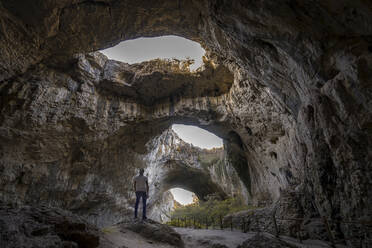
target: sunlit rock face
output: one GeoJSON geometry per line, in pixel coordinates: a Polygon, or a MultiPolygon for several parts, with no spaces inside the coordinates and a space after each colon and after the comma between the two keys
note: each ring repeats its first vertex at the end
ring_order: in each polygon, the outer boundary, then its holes
{"type": "Polygon", "coordinates": [[[0,204],[0,243],[2,248],[15,247],[62,247],[89,247],[93,248],[100,247],[104,247],[100,241],[103,233],[94,226],[88,223],[78,216],[74,215],[67,211],[48,206],[18,206],[6,205],[0,204]]]}
{"type": "MultiPolygon", "coordinates": [[[[0,5],[0,18],[3,24],[0,28],[0,78],[1,82],[0,155],[1,201],[44,202],[74,210],[92,219],[101,218],[102,223],[115,221],[132,203],[130,180],[136,168],[145,167],[146,143],[151,142],[174,122],[200,125],[224,138],[229,159],[244,184],[253,203],[270,202],[280,198],[281,190],[292,188],[302,193],[301,206],[315,215],[341,220],[371,219],[371,122],[371,63],[372,7],[370,1],[302,1],[285,3],[280,1],[90,1],[18,1],[3,1],[0,5]],[[219,85],[220,92],[204,91],[192,82],[187,94],[178,94],[164,79],[160,85],[171,95],[161,95],[163,100],[158,99],[153,88],[147,98],[129,92],[137,84],[128,79],[128,73],[113,73],[105,78],[105,58],[98,55],[79,55],[105,48],[124,40],[144,36],[156,36],[165,34],[175,34],[200,42],[206,49],[210,61],[232,72],[233,81],[223,79],[219,85]]],[[[349,232],[348,225],[339,225],[334,229],[342,235],[349,232]]],[[[118,70],[131,71],[130,67],[119,65],[118,70]]]]}
{"type": "MultiPolygon", "coordinates": [[[[175,206],[175,202],[174,197],[170,191],[166,191],[168,192],[164,192],[162,196],[157,198],[155,202],[154,200],[153,203],[148,214],[148,217],[153,220],[157,221],[161,223],[165,223],[170,220],[171,216],[171,212],[174,210],[175,206]]],[[[150,198],[152,197],[151,195],[150,198]]]]}

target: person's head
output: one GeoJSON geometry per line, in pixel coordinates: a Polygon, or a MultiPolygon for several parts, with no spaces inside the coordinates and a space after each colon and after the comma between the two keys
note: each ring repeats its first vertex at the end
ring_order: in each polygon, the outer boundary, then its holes
{"type": "Polygon", "coordinates": [[[144,169],[142,167],[139,172],[141,176],[142,175],[144,174],[144,169]]]}

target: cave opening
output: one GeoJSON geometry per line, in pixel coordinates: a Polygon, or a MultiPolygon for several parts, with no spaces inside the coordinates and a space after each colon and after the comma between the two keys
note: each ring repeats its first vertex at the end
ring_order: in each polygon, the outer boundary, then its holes
{"type": "Polygon", "coordinates": [[[173,196],[173,197],[175,201],[175,205],[179,204],[182,205],[186,205],[190,204],[199,200],[196,194],[192,192],[185,189],[176,187],[169,190],[173,196]]]}
{"type": "Polygon", "coordinates": [[[112,47],[99,51],[104,54],[110,59],[133,64],[158,59],[167,60],[165,59],[184,60],[189,60],[193,63],[189,67],[191,71],[195,71],[203,65],[203,58],[205,51],[199,43],[179,36],[171,35],[165,35],[167,36],[151,37],[143,37],[124,41],[112,47]]]}
{"type": "Polygon", "coordinates": [[[222,148],[223,146],[223,140],[219,137],[213,133],[210,132],[202,128],[195,126],[191,125],[177,124],[173,124],[171,127],[174,132],[184,141],[195,146],[205,149],[222,148]]]}

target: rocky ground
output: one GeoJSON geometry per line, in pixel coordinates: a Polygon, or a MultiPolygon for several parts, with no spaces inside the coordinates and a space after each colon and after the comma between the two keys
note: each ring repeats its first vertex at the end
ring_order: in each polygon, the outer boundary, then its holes
{"type": "MultiPolygon", "coordinates": [[[[309,248],[324,247],[329,247],[328,243],[318,240],[307,240],[302,243],[295,239],[285,236],[280,236],[280,240],[268,233],[262,232],[258,234],[257,232],[250,232],[244,233],[240,231],[218,230],[203,230],[183,228],[174,228],[179,233],[180,233],[185,243],[185,247],[199,248],[245,248],[252,247],[250,248],[259,247],[266,248],[297,247],[309,248]]],[[[337,247],[343,247],[342,245],[337,247]]]]}
{"type": "Polygon", "coordinates": [[[161,248],[172,248],[176,246],[165,243],[160,242],[145,238],[139,234],[129,230],[125,230],[117,226],[112,226],[103,229],[104,234],[101,240],[102,244],[98,247],[103,248],[128,248],[133,247],[150,248],[154,247],[161,248]]]}
{"type": "Polygon", "coordinates": [[[80,217],[69,212],[57,208],[53,208],[46,206],[15,206],[0,204],[0,247],[3,248],[75,248],[122,248],[126,247],[130,248],[139,247],[143,248],[150,247],[183,247],[183,242],[180,235],[171,228],[166,225],[161,224],[151,220],[145,222],[141,221],[131,221],[104,228],[100,230],[93,225],[89,224],[80,217]]]}
{"type": "Polygon", "coordinates": [[[236,247],[244,242],[248,238],[254,235],[250,234],[245,234],[241,232],[230,231],[212,230],[205,230],[185,228],[175,228],[176,231],[181,234],[182,238],[185,243],[185,247],[211,247],[215,248],[236,247]]]}
{"type": "Polygon", "coordinates": [[[79,217],[68,212],[60,209],[43,206],[34,207],[28,206],[17,207],[6,205],[0,205],[0,248],[17,248],[21,247],[28,248],[42,248],[46,247],[61,248],[94,248],[99,246],[101,232],[95,227],[87,223],[79,217]]]}
{"type": "Polygon", "coordinates": [[[164,224],[161,224],[150,219],[145,220],[147,221],[142,221],[136,220],[118,224],[119,228],[124,231],[129,230],[136,233],[140,235],[145,239],[163,243],[173,245],[177,247],[182,247],[183,243],[182,239],[179,233],[178,233],[172,228],[164,224]]]}
{"type": "Polygon", "coordinates": [[[209,150],[196,147],[184,141],[170,128],[169,128],[151,142],[149,142],[148,147],[150,151],[146,157],[146,164],[148,164],[146,171],[149,177],[149,181],[155,186],[150,188],[151,199],[149,205],[150,207],[149,216],[156,221],[163,222],[169,220],[170,213],[173,209],[173,198],[166,195],[167,191],[172,188],[177,186],[191,191],[197,195],[199,199],[205,199],[207,195],[214,194],[218,195],[222,198],[234,196],[244,198],[248,203],[248,194],[237,173],[227,157],[226,151],[222,148],[209,150]]]}
{"type": "Polygon", "coordinates": [[[0,205],[0,248],[95,248],[151,248],[149,247],[162,248],[182,247],[189,248],[224,248],[271,247],[328,247],[330,244],[317,240],[305,240],[302,245],[298,240],[285,236],[280,236],[280,240],[276,239],[273,235],[263,232],[259,234],[252,232],[244,233],[239,231],[221,230],[206,230],[183,228],[172,228],[168,226],[151,220],[143,221],[134,220],[120,223],[99,230],[92,225],[87,223],[79,217],[67,211],[46,206],[20,206],[0,205]]]}
{"type": "MultiPolygon", "coordinates": [[[[168,243],[161,242],[148,238],[146,238],[137,233],[121,227],[119,226],[113,226],[104,229],[104,235],[102,239],[102,248],[110,248],[137,247],[146,248],[150,247],[155,248],[172,248],[176,247],[195,248],[261,248],[282,248],[286,247],[313,248],[330,247],[328,243],[317,240],[307,240],[302,243],[295,239],[285,236],[280,236],[280,239],[276,239],[274,236],[267,233],[262,233],[258,234],[254,232],[243,233],[239,231],[219,230],[201,230],[185,228],[175,228],[176,232],[181,235],[184,246],[180,245],[172,245],[168,243]]],[[[340,248],[345,246],[337,245],[340,248]]]]}

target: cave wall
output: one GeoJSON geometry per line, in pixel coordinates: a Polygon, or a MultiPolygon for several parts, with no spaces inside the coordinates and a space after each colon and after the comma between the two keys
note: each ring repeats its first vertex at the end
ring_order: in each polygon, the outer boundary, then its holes
{"type": "Polygon", "coordinates": [[[157,221],[161,223],[165,223],[169,221],[171,218],[171,212],[174,210],[175,206],[175,200],[173,195],[170,191],[166,191],[160,198],[158,198],[156,202],[152,204],[151,208],[148,210],[150,210],[147,214],[148,218],[157,221]]]}
{"type": "MultiPolygon", "coordinates": [[[[281,189],[293,187],[305,194],[305,205],[314,205],[318,214],[342,220],[358,220],[371,218],[371,108],[371,63],[372,5],[366,1],[222,1],[153,1],[149,3],[128,1],[35,1],[29,2],[19,0],[0,3],[0,19],[5,25],[0,26],[1,76],[1,170],[2,185],[1,198],[5,201],[37,199],[48,201],[54,197],[44,189],[54,188],[60,182],[74,180],[80,185],[84,180],[69,172],[63,180],[61,168],[80,169],[85,167],[78,162],[89,165],[82,177],[87,178],[91,168],[96,168],[98,179],[105,170],[120,171],[122,167],[130,175],[139,164],[126,165],[123,161],[141,159],[146,143],[167,128],[173,121],[200,125],[224,138],[233,161],[239,161],[236,169],[244,174],[241,178],[245,183],[253,202],[272,201],[279,198],[281,189]],[[76,73],[70,61],[75,53],[86,53],[111,46],[123,40],[143,36],[156,36],[165,34],[175,34],[200,42],[207,51],[209,59],[229,69],[234,74],[234,81],[228,92],[212,97],[204,96],[166,97],[155,106],[147,107],[130,99],[97,92],[95,82],[102,71],[102,59],[78,69],[84,74],[76,73]],[[85,149],[82,157],[78,151],[81,146],[85,149]],[[49,183],[47,188],[46,183],[38,184],[42,180],[49,183]]],[[[60,192],[69,192],[74,183],[69,183],[60,192]]],[[[112,187],[125,193],[127,188],[112,187]]],[[[89,186],[91,192],[99,191],[89,186]]]]}

